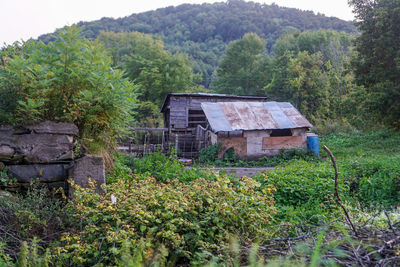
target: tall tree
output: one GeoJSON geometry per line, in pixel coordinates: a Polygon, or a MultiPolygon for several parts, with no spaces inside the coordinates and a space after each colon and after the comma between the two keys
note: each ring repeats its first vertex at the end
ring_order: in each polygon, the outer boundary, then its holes
{"type": "Polygon", "coordinates": [[[351,0],[348,2],[352,5],[357,20],[356,24],[361,34],[356,41],[356,47],[357,55],[354,60],[355,72],[358,84],[365,86],[366,90],[369,95],[368,108],[371,113],[376,115],[380,119],[392,126],[400,129],[400,0],[351,0]]]}
{"type": "Polygon", "coordinates": [[[340,33],[333,31],[320,30],[315,32],[294,32],[282,36],[276,43],[274,49],[274,55],[271,66],[271,82],[264,87],[267,94],[271,99],[282,101],[290,101],[302,112],[314,122],[319,122],[330,119],[334,119],[342,115],[341,108],[341,103],[353,89],[353,79],[352,74],[349,69],[352,36],[345,33],[340,33]]]}
{"type": "Polygon", "coordinates": [[[139,99],[143,101],[150,101],[160,106],[167,93],[174,92],[183,92],[195,90],[200,76],[193,73],[193,71],[187,56],[183,54],[172,54],[165,50],[162,41],[154,36],[137,32],[124,33],[102,32],[97,40],[102,43],[111,51],[114,64],[125,71],[126,75],[138,86],[139,99]]]}
{"type": "Polygon", "coordinates": [[[266,82],[265,70],[268,68],[269,61],[269,57],[262,52],[265,50],[266,41],[262,39],[254,33],[246,33],[242,39],[234,41],[229,44],[217,70],[217,79],[212,84],[213,89],[220,93],[228,93],[242,95],[264,95],[263,87],[266,82]]]}
{"type": "Polygon", "coordinates": [[[300,52],[294,57],[290,59],[288,67],[289,75],[288,80],[292,88],[291,101],[295,106],[313,122],[317,121],[317,119],[322,120],[329,117],[329,100],[328,81],[328,77],[324,70],[325,66],[320,52],[315,53],[310,55],[307,51],[300,52]]]}

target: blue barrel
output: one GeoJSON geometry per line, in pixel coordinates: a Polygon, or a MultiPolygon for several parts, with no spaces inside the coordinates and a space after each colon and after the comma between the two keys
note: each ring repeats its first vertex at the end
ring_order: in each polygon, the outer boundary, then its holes
{"type": "Polygon", "coordinates": [[[307,133],[307,151],[313,151],[316,156],[320,157],[319,148],[319,142],[318,135],[317,135],[314,133],[307,133]]]}

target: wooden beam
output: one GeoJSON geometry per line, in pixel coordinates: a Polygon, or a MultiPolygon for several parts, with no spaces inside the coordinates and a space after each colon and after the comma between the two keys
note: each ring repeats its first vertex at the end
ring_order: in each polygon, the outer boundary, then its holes
{"type": "Polygon", "coordinates": [[[168,128],[147,128],[139,127],[137,128],[132,128],[132,130],[139,131],[168,131],[168,128]]]}
{"type": "Polygon", "coordinates": [[[189,121],[189,124],[202,124],[206,123],[206,121],[189,121]]]}

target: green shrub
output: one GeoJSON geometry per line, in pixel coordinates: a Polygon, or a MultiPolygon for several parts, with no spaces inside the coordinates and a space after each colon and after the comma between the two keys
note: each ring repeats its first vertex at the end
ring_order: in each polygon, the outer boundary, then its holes
{"type": "Polygon", "coordinates": [[[342,166],[343,170],[342,172],[345,177],[346,182],[349,183],[351,191],[358,199],[365,208],[371,206],[389,208],[399,203],[400,201],[400,157],[389,157],[379,156],[381,157],[361,158],[357,158],[344,162],[342,166]]]}
{"type": "MultiPolygon", "coordinates": [[[[202,178],[210,180],[215,180],[217,174],[209,171],[199,169],[195,167],[193,168],[186,169],[182,162],[179,161],[174,154],[168,156],[162,153],[156,152],[141,158],[135,158],[130,155],[125,155],[122,160],[123,160],[124,164],[130,167],[136,175],[143,176],[143,177],[150,176],[154,176],[157,180],[163,182],[167,182],[176,179],[182,182],[189,182],[197,179],[202,178]]],[[[229,177],[232,179],[234,177],[229,177]]]]}
{"type": "Polygon", "coordinates": [[[50,266],[50,250],[46,249],[42,255],[41,252],[44,249],[38,245],[38,240],[35,238],[33,238],[32,242],[29,243],[29,246],[27,241],[23,241],[21,245],[20,250],[18,254],[18,258],[16,262],[16,266],[21,267],[46,267],[50,266]]]}
{"type": "Polygon", "coordinates": [[[142,174],[145,176],[149,176],[151,175],[156,177],[158,181],[168,181],[178,177],[178,173],[184,172],[184,165],[175,158],[175,155],[168,156],[164,154],[159,152],[155,152],[146,156],[137,159],[132,162],[132,168],[135,174],[142,174]]]}
{"type": "Polygon", "coordinates": [[[4,267],[9,266],[13,266],[13,263],[11,258],[10,255],[7,254],[5,250],[6,246],[6,244],[0,241],[0,266],[4,267]]]}
{"type": "Polygon", "coordinates": [[[360,133],[354,127],[347,122],[338,120],[339,121],[325,121],[317,126],[312,127],[312,131],[318,134],[318,135],[325,136],[332,134],[343,134],[341,133],[355,134],[360,133]]]}
{"type": "Polygon", "coordinates": [[[218,156],[220,151],[221,151],[222,145],[221,143],[217,143],[209,146],[200,150],[199,161],[201,163],[211,164],[217,160],[218,160],[218,156]]]}
{"type": "Polygon", "coordinates": [[[4,169],[0,171],[0,186],[6,186],[12,184],[16,182],[16,179],[12,177],[8,174],[8,167],[4,167],[4,169]]]}
{"type": "Polygon", "coordinates": [[[311,162],[319,162],[320,158],[316,156],[315,156],[313,152],[307,152],[304,150],[300,149],[291,149],[287,150],[281,150],[279,154],[279,155],[272,157],[263,157],[257,161],[251,162],[250,161],[251,166],[276,166],[292,160],[299,160],[311,162]]]}
{"type": "Polygon", "coordinates": [[[320,159],[313,154],[314,153],[309,153],[304,150],[295,149],[283,150],[280,151],[279,155],[273,157],[269,157],[265,156],[255,161],[250,161],[244,160],[238,157],[234,153],[234,149],[230,148],[226,151],[221,159],[218,158],[218,155],[222,147],[222,143],[216,143],[200,151],[199,161],[200,163],[212,166],[238,166],[253,167],[260,166],[269,167],[276,166],[285,162],[292,160],[296,160],[317,161],[320,159]]]}
{"type": "Polygon", "coordinates": [[[116,154],[114,158],[114,165],[112,169],[108,172],[106,176],[106,180],[107,184],[110,184],[116,182],[121,179],[127,179],[131,178],[133,174],[131,168],[124,163],[124,161],[125,155],[121,154],[116,154]]]}
{"type": "Polygon", "coordinates": [[[63,210],[64,200],[54,196],[48,192],[48,189],[33,183],[26,194],[14,195],[0,196],[0,226],[0,239],[4,244],[3,248],[6,248],[9,254],[14,258],[20,249],[21,241],[28,241],[31,243],[31,248],[37,250],[41,244],[48,244],[56,240],[60,237],[62,231],[67,229],[67,217],[63,210]],[[30,241],[35,240],[37,237],[37,242],[33,246],[30,241]]]}
{"type": "Polygon", "coordinates": [[[0,101],[1,122],[15,124],[44,120],[51,120],[75,123],[79,127],[81,140],[91,151],[113,144],[114,140],[124,131],[125,127],[130,121],[132,108],[135,101],[134,85],[123,77],[123,72],[111,69],[111,58],[104,52],[104,48],[98,43],[84,39],[79,34],[79,30],[75,25],[58,31],[55,37],[55,41],[45,44],[31,40],[21,45],[10,46],[0,53],[0,57],[5,56],[4,66],[0,68],[0,96],[6,96],[7,101],[0,101]]]}
{"type": "MultiPolygon", "coordinates": [[[[337,209],[334,199],[334,172],[332,167],[328,164],[319,164],[298,160],[289,163],[280,168],[262,173],[255,176],[256,180],[267,186],[273,186],[277,189],[274,195],[279,212],[280,211],[277,218],[281,220],[291,220],[298,221],[309,220],[318,221],[326,216],[335,215],[331,212],[337,209]]],[[[340,192],[348,192],[347,185],[340,183],[340,192]]]]}
{"type": "Polygon", "coordinates": [[[258,183],[251,178],[242,178],[237,185],[221,177],[215,181],[211,181],[200,178],[188,184],[173,180],[167,183],[161,183],[152,177],[142,178],[135,178],[131,180],[121,180],[107,187],[107,193],[103,195],[96,194],[93,189],[76,188],[74,200],[68,205],[69,215],[76,229],[64,234],[62,239],[62,245],[56,248],[56,258],[67,263],[91,265],[101,262],[105,264],[113,264],[120,258],[122,245],[125,240],[130,240],[134,243],[141,239],[145,239],[152,244],[146,253],[150,253],[161,246],[165,246],[170,252],[169,259],[182,263],[186,262],[199,263],[207,260],[205,255],[217,254],[223,250],[233,236],[238,236],[241,241],[250,243],[269,236],[268,225],[275,211],[272,186],[264,193],[260,192],[258,183]],[[111,195],[117,199],[116,203],[112,203],[111,195]]]}

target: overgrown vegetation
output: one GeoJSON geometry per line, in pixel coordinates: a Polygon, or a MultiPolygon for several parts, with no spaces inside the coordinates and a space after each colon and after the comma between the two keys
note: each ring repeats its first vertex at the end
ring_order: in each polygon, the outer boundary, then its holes
{"type": "Polygon", "coordinates": [[[169,250],[168,260],[179,262],[205,263],[211,254],[221,253],[231,237],[238,236],[244,242],[252,242],[268,237],[270,233],[266,229],[274,213],[273,186],[268,194],[257,191],[259,184],[251,178],[242,178],[238,184],[233,184],[228,180],[221,177],[215,181],[199,178],[188,185],[175,179],[165,184],[151,177],[134,177],[128,181],[120,180],[107,188],[108,193],[104,195],[98,195],[94,190],[80,189],[76,192],[76,198],[66,207],[73,224],[80,227],[70,233],[65,233],[61,239],[63,245],[57,249],[59,253],[58,260],[71,261],[80,264],[92,265],[98,262],[109,263],[115,262],[121,254],[121,247],[124,241],[131,242],[134,247],[139,239],[146,240],[148,252],[164,246],[169,250]],[[111,194],[115,197],[116,203],[112,202],[111,194]]]}
{"type": "MultiPolygon", "coordinates": [[[[0,251],[3,250],[5,254],[3,260],[4,261],[10,258],[16,259],[22,242],[35,240],[38,246],[42,247],[46,247],[60,239],[61,232],[67,229],[67,215],[63,209],[65,204],[65,200],[59,197],[55,197],[48,191],[47,187],[43,187],[36,183],[32,183],[26,194],[22,195],[12,194],[5,191],[0,191],[0,251]]],[[[0,265],[2,258],[0,255],[0,265]]]]}
{"type": "Polygon", "coordinates": [[[111,147],[131,120],[131,116],[136,96],[135,87],[131,82],[123,78],[122,71],[111,68],[111,59],[104,51],[104,47],[96,43],[84,39],[79,35],[80,31],[75,25],[58,31],[57,38],[52,42],[45,44],[31,40],[25,43],[6,47],[0,54],[3,63],[0,67],[0,122],[15,124],[44,120],[50,120],[75,123],[79,127],[81,143],[92,151],[111,147]]]}
{"type": "MultiPolygon", "coordinates": [[[[164,182],[169,182],[175,179],[179,180],[180,182],[187,183],[202,178],[209,180],[216,180],[219,174],[219,173],[213,171],[203,170],[199,166],[191,168],[186,168],[183,163],[179,161],[174,153],[168,156],[160,152],[156,152],[144,157],[138,158],[133,155],[119,155],[114,172],[109,175],[107,181],[110,182],[116,181],[120,179],[125,179],[130,176],[125,175],[126,171],[133,171],[137,175],[142,177],[153,176],[157,181],[164,182]],[[115,176],[116,173],[121,173],[122,175],[115,176]]],[[[230,180],[237,180],[233,177],[228,177],[230,180]]]]}
{"type": "Polygon", "coordinates": [[[224,153],[220,159],[219,157],[222,147],[222,143],[217,143],[205,148],[200,151],[200,155],[198,160],[200,164],[208,166],[222,166],[229,167],[227,166],[248,167],[272,167],[291,160],[296,160],[315,161],[319,161],[319,158],[314,155],[313,152],[307,152],[303,150],[294,149],[286,150],[281,150],[278,156],[270,157],[265,156],[257,160],[251,161],[246,160],[239,157],[235,154],[233,148],[227,149],[224,153]]]}
{"type": "MultiPolygon", "coordinates": [[[[46,262],[50,265],[92,265],[100,263],[107,265],[119,265],[129,262],[144,266],[154,264],[161,266],[183,264],[221,266],[239,265],[267,261],[266,266],[291,264],[297,266],[306,265],[313,261],[323,264],[338,260],[353,263],[351,247],[359,241],[348,230],[334,196],[334,173],[329,160],[307,161],[297,157],[284,161],[273,170],[268,170],[252,178],[244,177],[240,179],[207,170],[188,170],[174,157],[156,153],[143,158],[118,155],[114,170],[108,177],[107,193],[97,194],[93,188],[76,188],[75,198],[67,202],[58,200],[41,191],[31,191],[25,196],[0,196],[2,225],[0,229],[0,248],[8,255],[0,259],[12,266],[19,254],[20,259],[36,258],[38,262],[46,262]],[[284,240],[290,238],[299,243],[290,250],[284,240]],[[11,238],[10,232],[19,239],[11,238]],[[279,260],[278,255],[287,255],[279,260]]],[[[391,220],[392,227],[397,227],[399,218],[396,206],[400,201],[399,186],[400,167],[398,163],[400,135],[392,130],[352,134],[334,134],[321,138],[320,143],[328,145],[336,155],[339,172],[339,192],[357,227],[367,232],[370,226],[388,239],[392,230],[386,231],[387,217],[381,212],[384,208],[391,220]]],[[[367,254],[368,249],[362,242],[358,246],[358,253],[367,254]]],[[[382,247],[380,241],[368,241],[369,248],[382,247]]],[[[387,257],[373,254],[368,258],[375,261],[387,257]]]]}

